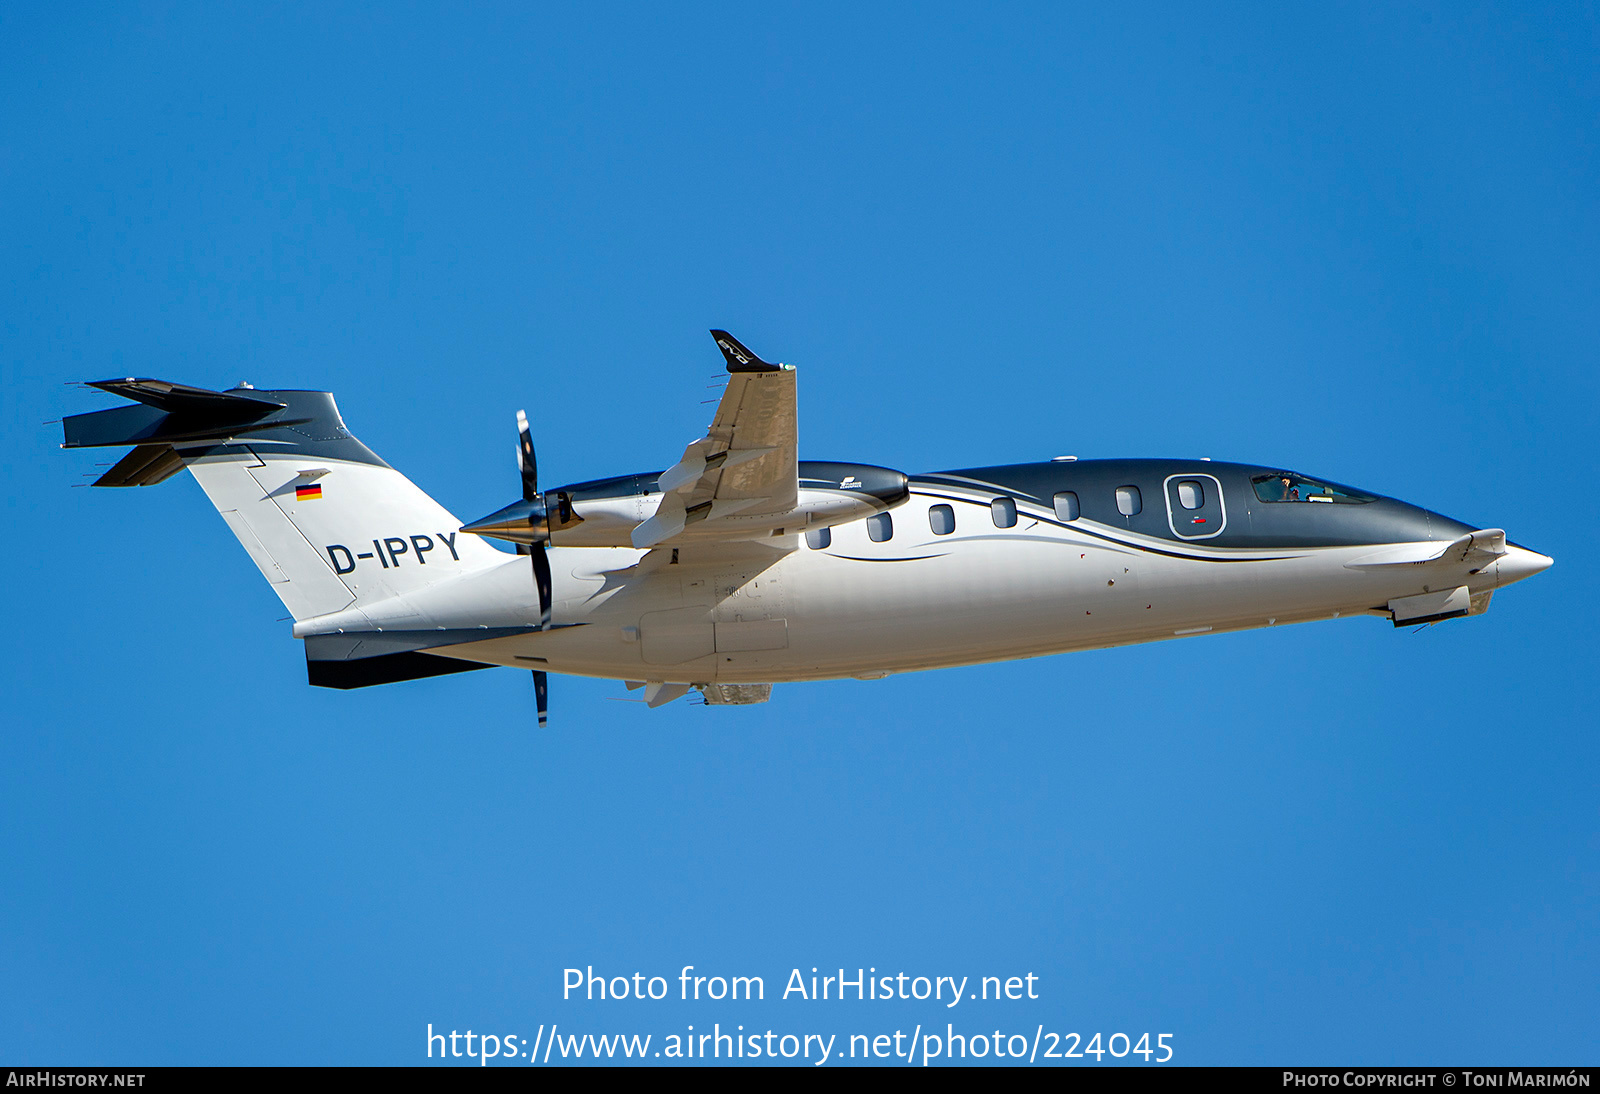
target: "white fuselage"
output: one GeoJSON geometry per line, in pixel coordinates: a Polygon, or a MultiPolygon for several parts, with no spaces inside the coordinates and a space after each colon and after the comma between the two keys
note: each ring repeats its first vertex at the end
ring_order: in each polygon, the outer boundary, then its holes
{"type": "Polygon", "coordinates": [[[700,684],[711,702],[758,702],[765,694],[712,694],[712,685],[756,685],[941,668],[1371,612],[1407,624],[1481,613],[1496,589],[1546,568],[1552,560],[1511,544],[1501,528],[1476,528],[1404,502],[1267,466],[1178,459],[1057,460],[911,475],[875,465],[797,460],[794,371],[764,362],[718,331],[730,378],[711,427],[666,471],[598,479],[540,492],[525,415],[519,435],[522,499],[468,526],[350,435],[328,392],[200,389],[144,377],[96,383],[135,402],[63,420],[67,447],[133,446],[97,485],[154,485],[186,466],[294,619],[313,685],[347,689],[435,675],[458,667],[439,658],[533,669],[541,705],[548,671],[644,682],[655,706],[700,684]],[[531,555],[499,552],[484,535],[513,540],[531,555]]]}
{"type": "MultiPolygon", "coordinates": [[[[1149,537],[1083,520],[1065,526],[1023,501],[1014,527],[996,528],[985,495],[962,497],[943,485],[934,491],[914,487],[910,499],[893,510],[893,535],[874,543],[863,520],[836,527],[826,549],[750,546],[735,563],[697,564],[693,547],[646,570],[646,552],[622,548],[551,548],[556,627],[550,631],[438,648],[438,654],[552,672],[633,680],[690,683],[764,683],[886,674],[1034,656],[1381,611],[1390,600],[1457,586],[1469,587],[1476,612],[1495,588],[1542,569],[1549,560],[1518,548],[1478,573],[1409,566],[1351,570],[1346,564],[1398,549],[1395,544],[1265,549],[1216,548],[1149,537]],[[927,510],[938,503],[954,506],[955,530],[935,536],[927,510]]],[[[527,559],[510,558],[494,570],[437,586],[437,596],[410,598],[431,627],[513,626],[537,617],[527,559]]]]}

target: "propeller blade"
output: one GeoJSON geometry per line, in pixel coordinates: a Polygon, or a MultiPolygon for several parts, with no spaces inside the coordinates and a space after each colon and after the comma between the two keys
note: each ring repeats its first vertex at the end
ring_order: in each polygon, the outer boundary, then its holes
{"type": "MultiPolygon", "coordinates": [[[[552,582],[550,565],[544,542],[533,544],[517,543],[518,553],[530,556],[539,599],[540,613],[539,630],[546,630],[550,627],[552,604],[552,582]]],[[[518,436],[518,463],[524,502],[533,502],[539,499],[536,455],[531,436],[531,430],[525,411],[519,410],[517,414],[518,436]]],[[[542,729],[548,726],[548,674],[542,670],[532,670],[535,693],[538,726],[542,729]]]]}
{"type": "Polygon", "coordinates": [[[535,692],[538,724],[541,729],[547,727],[548,709],[548,673],[542,670],[532,670],[535,692]]]}
{"type": "Polygon", "coordinates": [[[524,411],[519,410],[517,414],[518,434],[518,464],[522,482],[523,501],[534,501],[538,496],[538,482],[536,458],[528,420],[524,411]]]}
{"type": "Polygon", "coordinates": [[[552,587],[550,563],[547,556],[545,544],[541,543],[529,546],[536,585],[538,590],[541,617],[539,629],[544,630],[549,628],[551,621],[552,597],[552,587]]]}

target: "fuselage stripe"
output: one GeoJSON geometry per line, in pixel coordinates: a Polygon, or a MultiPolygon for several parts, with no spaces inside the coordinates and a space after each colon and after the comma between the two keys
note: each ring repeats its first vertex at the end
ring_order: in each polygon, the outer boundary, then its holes
{"type": "MultiPolygon", "coordinates": [[[[1276,561],[1305,557],[1304,555],[1275,556],[1220,557],[1164,550],[1133,541],[1126,540],[1094,530],[1083,520],[1073,522],[1071,526],[1054,518],[1034,512],[1031,507],[1039,504],[1038,499],[997,488],[995,494],[1030,503],[1029,518],[1038,522],[1143,552],[1185,560],[1215,562],[1243,562],[1276,561]]],[[[913,496],[931,497],[983,506],[984,503],[974,498],[954,494],[915,489],[917,480],[913,480],[913,496]]]]}

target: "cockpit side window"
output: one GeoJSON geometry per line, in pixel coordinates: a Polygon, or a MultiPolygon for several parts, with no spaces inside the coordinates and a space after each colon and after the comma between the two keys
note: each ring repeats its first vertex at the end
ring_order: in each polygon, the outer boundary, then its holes
{"type": "Polygon", "coordinates": [[[1253,477],[1251,481],[1256,495],[1262,502],[1313,502],[1343,504],[1359,504],[1376,500],[1373,496],[1342,486],[1310,479],[1295,473],[1285,471],[1253,477]]]}

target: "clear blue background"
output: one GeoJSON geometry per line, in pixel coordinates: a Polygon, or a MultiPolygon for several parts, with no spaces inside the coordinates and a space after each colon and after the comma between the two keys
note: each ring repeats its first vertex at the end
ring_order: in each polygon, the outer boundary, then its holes
{"type": "Polygon", "coordinates": [[[1594,566],[1600,15],[1594,5],[821,5],[10,5],[0,12],[0,338],[8,621],[0,651],[0,1061],[7,1063],[420,1062],[426,1029],[667,1033],[718,1022],[781,1032],[886,1032],[949,1020],[968,1031],[1172,1032],[1179,1063],[1596,1063],[1600,992],[1594,566]],[[64,382],[144,374],[204,385],[330,388],[361,439],[468,521],[514,498],[513,412],[529,408],[547,483],[663,467],[706,423],[714,325],[800,370],[802,455],[928,470],[1074,454],[1208,456],[1279,463],[1411,500],[1552,554],[1554,570],[1499,595],[1488,615],[1412,633],[1371,618],[892,678],[779,687],[762,708],[645,710],[616,683],[555,677],[551,729],[536,732],[527,675],[501,670],[349,693],[311,689],[279,604],[188,476],[142,491],[70,490],[97,457],[58,451],[60,416],[113,403],[64,382]],[[958,1007],[775,1002],[790,968],[1040,976],[1040,1001],[958,1007]],[[674,975],[681,965],[767,977],[764,1005],[561,1003],[562,967],[674,975]]]}

